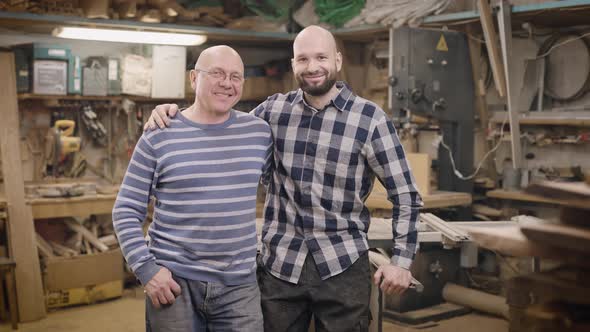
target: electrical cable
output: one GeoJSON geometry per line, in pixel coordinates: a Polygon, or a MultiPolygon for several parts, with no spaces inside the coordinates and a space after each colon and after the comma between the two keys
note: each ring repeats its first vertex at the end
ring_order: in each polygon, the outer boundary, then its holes
{"type": "Polygon", "coordinates": [[[503,133],[504,131],[504,127],[508,119],[508,113],[502,123],[500,131],[500,138],[497,144],[489,151],[484,155],[478,164],[477,168],[471,175],[465,176],[456,168],[455,162],[453,157],[451,148],[444,142],[444,137],[441,136],[440,144],[448,151],[449,155],[449,159],[450,159],[453,172],[457,177],[463,180],[469,180],[474,178],[479,172],[485,160],[494,152],[498,149],[502,142],[503,133]]]}

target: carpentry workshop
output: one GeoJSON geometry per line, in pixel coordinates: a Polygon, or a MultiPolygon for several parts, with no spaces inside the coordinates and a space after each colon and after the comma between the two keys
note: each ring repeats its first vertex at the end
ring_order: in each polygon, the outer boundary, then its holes
{"type": "Polygon", "coordinates": [[[0,187],[0,331],[47,332],[233,331],[252,332],[378,332],[411,331],[442,332],[513,332],[590,331],[590,127],[590,0],[0,0],[0,187]]]}

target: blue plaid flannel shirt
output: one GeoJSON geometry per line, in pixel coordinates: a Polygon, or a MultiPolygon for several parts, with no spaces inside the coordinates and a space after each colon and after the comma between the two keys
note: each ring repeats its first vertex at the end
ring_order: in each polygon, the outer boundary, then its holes
{"type": "Polygon", "coordinates": [[[394,245],[392,263],[406,269],[410,267],[418,247],[416,226],[422,201],[395,129],[383,110],[374,103],[353,94],[344,82],[336,82],[340,92],[323,110],[316,110],[304,101],[302,89],[284,94],[274,94],[251,112],[270,124],[274,138],[274,171],[267,184],[267,193],[264,212],[265,221],[262,234],[262,262],[270,273],[283,280],[297,284],[306,255],[311,253],[323,280],[341,273],[354,263],[368,249],[367,234],[371,215],[364,203],[372,189],[375,176],[382,182],[394,207],[392,216],[394,245]]]}

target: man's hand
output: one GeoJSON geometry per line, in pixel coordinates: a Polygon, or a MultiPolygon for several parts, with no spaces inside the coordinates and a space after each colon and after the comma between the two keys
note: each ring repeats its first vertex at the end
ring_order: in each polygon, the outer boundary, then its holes
{"type": "Polygon", "coordinates": [[[174,117],[178,111],[178,104],[163,104],[157,106],[153,109],[150,117],[144,126],[144,131],[156,129],[156,124],[160,128],[164,128],[170,125],[170,118],[174,117]]]}
{"type": "Polygon", "coordinates": [[[380,286],[381,290],[388,295],[401,294],[409,287],[412,279],[412,276],[410,271],[400,267],[391,264],[387,264],[379,267],[374,276],[374,283],[376,286],[380,286]]]}
{"type": "Polygon", "coordinates": [[[160,308],[161,305],[170,304],[174,304],[175,298],[181,294],[181,288],[174,280],[170,271],[163,266],[145,286],[144,291],[150,299],[155,308],[160,308]]]}

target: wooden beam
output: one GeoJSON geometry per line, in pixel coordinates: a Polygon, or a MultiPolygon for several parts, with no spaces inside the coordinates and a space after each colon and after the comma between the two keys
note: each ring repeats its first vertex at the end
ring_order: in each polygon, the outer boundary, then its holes
{"type": "Polygon", "coordinates": [[[497,42],[498,37],[494,28],[491,8],[487,0],[478,0],[478,8],[480,15],[481,24],[483,29],[485,39],[491,68],[496,88],[501,97],[506,97],[506,89],[505,78],[503,69],[504,67],[501,59],[497,42]]]}
{"type": "Polygon", "coordinates": [[[509,115],[510,130],[512,153],[512,161],[514,169],[520,169],[522,166],[522,157],[520,137],[520,127],[518,110],[516,109],[518,104],[518,94],[516,80],[511,69],[512,65],[512,40],[511,13],[510,2],[503,0],[499,2],[500,10],[498,14],[498,23],[500,34],[500,38],[502,46],[502,55],[503,55],[506,84],[507,107],[509,115]]]}
{"type": "MultiPolygon", "coordinates": [[[[481,56],[481,43],[473,38],[467,38],[472,71],[475,95],[475,108],[479,117],[479,127],[482,133],[481,138],[482,142],[477,142],[483,146],[484,155],[494,148],[492,141],[486,139],[486,135],[489,119],[486,95],[485,85],[481,76],[480,60],[481,56]]],[[[485,163],[486,175],[491,177],[495,182],[497,175],[493,158],[488,158],[485,163]]],[[[469,36],[473,36],[474,30],[472,25],[469,25],[466,31],[469,36]]]]}
{"type": "Polygon", "coordinates": [[[3,118],[0,122],[0,150],[2,162],[2,169],[4,176],[4,186],[10,220],[11,254],[16,263],[16,282],[20,321],[31,321],[43,318],[46,314],[40,267],[39,263],[33,219],[31,208],[25,203],[24,181],[21,162],[18,104],[17,99],[14,54],[0,51],[0,78],[0,99],[3,103],[2,112],[3,118]]]}

